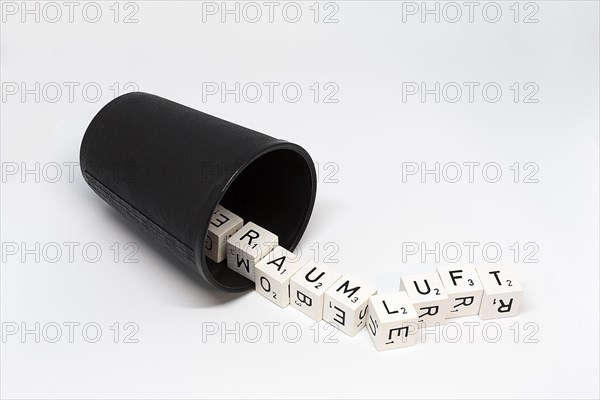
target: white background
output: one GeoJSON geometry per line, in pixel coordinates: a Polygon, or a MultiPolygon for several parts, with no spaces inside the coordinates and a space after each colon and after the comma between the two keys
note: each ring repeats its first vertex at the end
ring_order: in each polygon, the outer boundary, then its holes
{"type": "Polygon", "coordinates": [[[98,3],[103,15],[93,24],[96,6],[77,2],[69,22],[69,8],[59,1],[60,19],[54,6],[27,1],[34,14],[23,14],[21,2],[2,2],[1,53],[2,262],[1,275],[1,393],[3,398],[395,397],[556,397],[599,398],[598,317],[599,5],[593,1],[498,2],[497,6],[479,2],[469,23],[468,7],[458,2],[463,16],[454,24],[455,10],[439,2],[440,22],[432,15],[410,15],[411,3],[346,1],[320,5],[316,24],[313,2],[298,2],[303,14],[297,23],[288,22],[281,13],[286,3],[278,3],[270,23],[267,6],[259,2],[263,17],[253,24],[254,10],[247,7],[236,24],[234,15],[206,15],[200,2],[139,1],[128,4],[98,3]],[[292,308],[280,309],[253,292],[232,295],[211,290],[149,241],[92,192],[83,181],[77,166],[70,177],[68,163],[77,163],[80,142],[89,121],[115,94],[115,89],[138,88],[305,147],[319,164],[320,176],[315,211],[301,245],[303,256],[338,262],[329,266],[364,278],[384,293],[397,290],[402,274],[431,271],[454,260],[454,254],[409,255],[406,244],[464,250],[456,264],[483,264],[497,260],[481,248],[502,249],[498,265],[512,265],[520,275],[525,295],[520,315],[485,326],[477,317],[460,319],[411,348],[378,353],[364,330],[353,339],[331,331],[292,308]],[[401,176],[411,162],[430,167],[479,162],[471,184],[464,166],[462,179],[451,184],[455,171],[447,167],[438,184],[433,175],[401,176]],[[456,92],[447,92],[435,103],[434,95],[406,97],[406,82],[425,83],[427,88],[456,81],[463,89],[462,97],[452,104],[456,92]],[[205,93],[212,82],[232,88],[255,82],[263,87],[262,97],[253,103],[255,92],[222,97],[205,93]],[[497,102],[483,97],[481,88],[488,82],[503,89],[497,102]],[[296,103],[281,94],[285,83],[301,86],[302,94],[296,103]],[[503,175],[493,184],[494,174],[481,175],[485,163],[497,163],[503,175]],[[208,326],[235,330],[238,334],[204,336],[208,326]],[[264,81],[279,83],[271,103],[264,81]],[[462,82],[477,82],[472,102],[462,82]],[[93,344],[93,326],[102,328],[102,336],[93,344]],[[477,243],[471,260],[464,242],[477,243]],[[316,82],[321,91],[316,103],[311,86],[316,82]],[[79,323],[69,340],[68,323],[79,323]],[[517,161],[521,172],[515,184],[514,166],[517,161]],[[75,242],[72,259],[65,243],[75,242]],[[258,325],[263,335],[252,344],[258,325]],[[57,325],[63,334],[53,343],[57,325]],[[492,24],[498,6],[503,14],[492,24]],[[476,323],[469,339],[468,322],[476,323]],[[514,82],[521,90],[515,102],[514,82]],[[336,92],[327,103],[322,95],[336,92]],[[22,88],[34,90],[22,98],[22,88]],[[94,248],[103,252],[96,262],[94,248]],[[462,336],[453,344],[458,328],[462,336]]]}

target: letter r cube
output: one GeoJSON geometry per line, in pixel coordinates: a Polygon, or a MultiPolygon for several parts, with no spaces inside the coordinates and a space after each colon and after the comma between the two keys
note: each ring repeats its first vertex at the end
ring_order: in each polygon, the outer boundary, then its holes
{"type": "Polygon", "coordinates": [[[271,251],[278,243],[278,236],[251,222],[248,222],[227,240],[227,266],[231,269],[251,280],[255,282],[255,264],[259,261],[271,251]]]}

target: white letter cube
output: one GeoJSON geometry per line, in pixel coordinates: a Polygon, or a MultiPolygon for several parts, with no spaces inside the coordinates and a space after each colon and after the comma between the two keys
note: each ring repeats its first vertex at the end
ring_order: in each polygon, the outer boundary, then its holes
{"type": "Polygon", "coordinates": [[[450,318],[478,315],[483,295],[483,288],[475,268],[472,266],[457,267],[453,266],[437,267],[438,273],[451,303],[449,312],[445,318],[450,318]]]}
{"type": "Polygon", "coordinates": [[[215,262],[219,263],[226,259],[226,248],[227,240],[238,230],[243,226],[243,220],[235,214],[219,205],[215,210],[212,215],[204,245],[204,254],[215,262]]]}
{"type": "Polygon", "coordinates": [[[350,336],[354,336],[366,325],[368,304],[369,298],[378,292],[375,288],[356,278],[350,275],[345,275],[337,281],[325,292],[323,312],[323,319],[350,336]]]}
{"type": "Polygon", "coordinates": [[[251,222],[248,222],[228,239],[227,244],[227,263],[228,267],[253,281],[255,280],[255,265],[274,248],[278,245],[278,236],[251,222]]]}
{"type": "Polygon", "coordinates": [[[450,308],[450,302],[439,276],[436,272],[406,276],[401,278],[400,291],[405,291],[412,302],[418,315],[418,322],[422,328],[445,324],[446,320],[446,316],[450,308]]]}
{"type": "Polygon", "coordinates": [[[410,346],[416,343],[418,327],[417,321],[418,315],[413,306],[413,305],[406,292],[396,292],[387,294],[370,296],[368,305],[368,316],[367,329],[378,351],[410,346]]]}
{"type": "Polygon", "coordinates": [[[489,319],[516,316],[518,314],[521,302],[523,290],[512,268],[495,266],[478,266],[476,269],[483,286],[484,292],[479,314],[481,319],[489,319]]]}
{"type": "Polygon", "coordinates": [[[315,320],[320,321],[323,316],[323,309],[324,293],[342,276],[338,272],[326,266],[309,261],[290,279],[290,304],[315,320]]]}
{"type": "Polygon", "coordinates": [[[266,256],[257,263],[255,267],[255,285],[256,291],[272,302],[283,308],[289,304],[290,300],[290,278],[307,262],[294,254],[279,246],[277,246],[266,256]]]}

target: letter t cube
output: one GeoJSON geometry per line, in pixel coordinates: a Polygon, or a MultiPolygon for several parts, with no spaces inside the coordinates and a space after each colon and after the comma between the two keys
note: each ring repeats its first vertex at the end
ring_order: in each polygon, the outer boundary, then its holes
{"type": "Polygon", "coordinates": [[[476,269],[483,286],[484,292],[479,314],[481,319],[489,319],[514,316],[518,314],[520,306],[523,290],[514,272],[511,268],[492,265],[493,266],[478,266],[476,269]]]}

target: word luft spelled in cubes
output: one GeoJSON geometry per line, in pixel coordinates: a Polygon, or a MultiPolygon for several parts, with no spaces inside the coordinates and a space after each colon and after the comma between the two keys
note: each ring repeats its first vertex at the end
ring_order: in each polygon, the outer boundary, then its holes
{"type": "Polygon", "coordinates": [[[278,236],[251,222],[244,224],[242,218],[219,205],[211,218],[205,244],[205,255],[216,262],[227,260],[227,267],[255,282],[256,291],[270,301],[282,308],[290,305],[317,321],[324,320],[351,337],[366,327],[378,351],[415,345],[419,328],[442,325],[450,318],[478,315],[484,320],[518,315],[523,291],[512,269],[507,267],[489,266],[440,267],[434,272],[403,276],[400,281],[400,292],[379,294],[376,288],[356,277],[341,273],[327,266],[304,260],[278,245],[278,236]]]}

